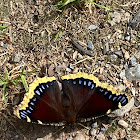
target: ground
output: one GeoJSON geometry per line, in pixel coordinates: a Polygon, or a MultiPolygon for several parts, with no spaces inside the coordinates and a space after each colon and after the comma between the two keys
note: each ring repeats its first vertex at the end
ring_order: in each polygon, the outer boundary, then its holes
{"type": "MultiPolygon", "coordinates": [[[[133,27],[133,28],[129,26],[129,22],[138,10],[139,4],[137,0],[113,0],[95,1],[99,4],[110,7],[110,11],[107,11],[103,8],[102,8],[88,4],[82,7],[76,6],[67,9],[63,12],[54,6],[57,2],[54,0],[3,0],[0,4],[0,25],[7,26],[9,28],[0,32],[0,77],[4,78],[5,68],[8,71],[9,79],[13,79],[18,77],[25,66],[25,73],[36,70],[36,71],[26,76],[28,86],[37,76],[42,77],[46,75],[59,77],[65,74],[72,73],[76,73],[79,71],[91,73],[98,77],[100,81],[109,83],[128,93],[131,97],[134,96],[138,103],[140,100],[139,87],[139,82],[135,81],[130,81],[125,77],[121,77],[121,72],[127,68],[132,57],[133,57],[140,51],[139,31],[137,26],[133,27]],[[73,39],[83,47],[82,52],[71,43],[71,39],[73,39]],[[93,45],[91,50],[86,48],[89,41],[92,41],[93,45]],[[93,25],[96,29],[88,29],[93,25]]],[[[135,106],[127,113],[124,116],[117,118],[109,123],[97,120],[95,120],[91,123],[83,124],[83,126],[77,125],[72,127],[68,126],[63,127],[45,126],[24,122],[13,115],[13,109],[19,101],[20,95],[26,92],[21,80],[17,86],[12,83],[9,83],[6,88],[6,93],[7,105],[4,103],[2,91],[3,86],[1,83],[0,92],[0,138],[4,140],[8,139],[11,140],[16,139],[21,140],[25,139],[32,140],[39,139],[37,140],[50,139],[113,139],[140,139],[140,117],[139,106],[135,106]],[[98,127],[94,128],[95,135],[90,134],[91,128],[91,124],[94,122],[98,122],[98,127]],[[124,120],[129,126],[122,126],[118,124],[118,120],[124,120]],[[102,126],[105,130],[101,130],[102,126]]],[[[139,63],[140,59],[136,59],[137,63],[139,63]]]]}

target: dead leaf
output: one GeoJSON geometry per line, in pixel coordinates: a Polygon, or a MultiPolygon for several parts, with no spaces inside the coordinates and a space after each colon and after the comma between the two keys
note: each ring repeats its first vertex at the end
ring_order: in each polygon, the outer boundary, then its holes
{"type": "Polygon", "coordinates": [[[122,47],[121,48],[124,55],[124,57],[126,60],[130,58],[128,57],[130,57],[128,52],[122,47]]]}
{"type": "Polygon", "coordinates": [[[49,77],[52,77],[54,74],[54,65],[53,64],[49,67],[48,72],[49,77]]]}
{"type": "Polygon", "coordinates": [[[4,36],[4,37],[6,40],[8,44],[12,44],[11,40],[10,40],[9,36],[4,36]]]}

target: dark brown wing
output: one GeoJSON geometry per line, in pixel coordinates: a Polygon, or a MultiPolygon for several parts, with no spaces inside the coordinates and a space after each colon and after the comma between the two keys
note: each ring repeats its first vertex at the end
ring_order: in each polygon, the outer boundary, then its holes
{"type": "Polygon", "coordinates": [[[49,123],[53,123],[60,122],[64,121],[64,118],[62,110],[61,97],[62,94],[61,93],[58,85],[54,77],[49,77],[51,78],[39,78],[35,81],[33,83],[30,87],[30,88],[29,92],[25,94],[24,98],[20,105],[18,107],[16,111],[15,109],[15,114],[20,118],[25,120],[29,122],[45,123],[45,124],[49,123]]]}
{"type": "Polygon", "coordinates": [[[119,104],[121,105],[125,105],[128,101],[127,96],[124,94],[114,93],[117,92],[115,88],[106,84],[101,84],[96,77],[83,73],[79,73],[77,74],[73,74],[69,76],[64,76],[63,78],[62,85],[64,94],[66,94],[70,100],[71,102],[71,109],[73,113],[76,117],[74,117],[78,119],[81,118],[91,118],[95,116],[99,116],[104,114],[109,110],[114,110],[118,108],[119,104]]]}

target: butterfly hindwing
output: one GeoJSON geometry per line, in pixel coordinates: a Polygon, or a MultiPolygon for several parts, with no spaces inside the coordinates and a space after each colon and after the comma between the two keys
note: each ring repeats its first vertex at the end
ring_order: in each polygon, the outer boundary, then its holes
{"type": "Polygon", "coordinates": [[[112,111],[119,108],[119,105],[122,106],[120,105],[124,106],[128,101],[127,96],[124,94],[117,93],[117,90],[111,86],[107,84],[103,83],[103,84],[99,82],[97,78],[91,75],[88,75],[84,73],[79,73],[81,74],[74,74],[69,76],[65,76],[62,83],[63,87],[63,91],[69,96],[72,101],[71,105],[73,105],[75,110],[74,109],[75,113],[77,119],[86,118],[91,118],[97,116],[103,115],[110,111],[112,111]]]}

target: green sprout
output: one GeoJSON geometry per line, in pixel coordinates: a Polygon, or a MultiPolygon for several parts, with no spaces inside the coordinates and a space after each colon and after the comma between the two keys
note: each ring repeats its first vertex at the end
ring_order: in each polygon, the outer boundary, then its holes
{"type": "Polygon", "coordinates": [[[70,7],[76,4],[80,5],[83,4],[87,3],[91,3],[96,6],[102,8],[106,10],[111,10],[109,8],[103,5],[100,5],[96,3],[91,0],[62,0],[59,2],[58,3],[56,6],[61,9],[63,8],[64,10],[68,7],[70,7]]]}
{"type": "Polygon", "coordinates": [[[28,89],[29,91],[28,85],[26,80],[26,76],[30,75],[31,74],[36,72],[38,70],[36,69],[34,70],[26,73],[24,74],[25,67],[24,69],[23,67],[21,74],[20,72],[20,76],[19,74],[16,78],[11,79],[8,73],[7,69],[5,69],[5,74],[4,78],[2,77],[0,77],[0,86],[4,87],[2,88],[3,96],[3,98],[6,105],[7,103],[6,94],[5,96],[6,92],[6,89],[7,85],[12,84],[14,84],[16,87],[19,83],[19,81],[22,81],[24,87],[27,93],[28,89]]]}

